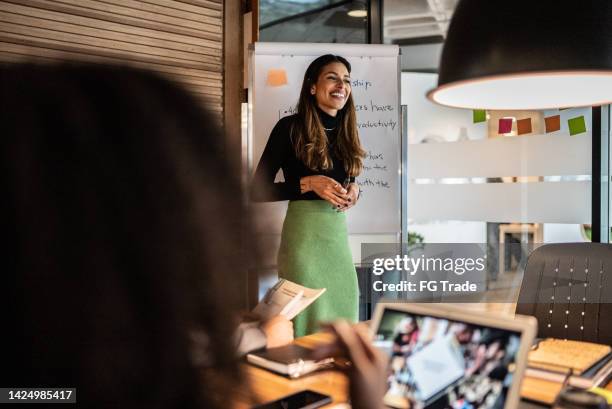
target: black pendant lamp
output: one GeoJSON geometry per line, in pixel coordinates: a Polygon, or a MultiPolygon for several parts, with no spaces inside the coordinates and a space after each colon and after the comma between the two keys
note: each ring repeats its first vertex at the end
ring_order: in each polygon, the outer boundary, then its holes
{"type": "Polygon", "coordinates": [[[601,105],[612,103],[612,0],[460,0],[450,24],[440,63],[438,87],[427,93],[428,98],[439,104],[453,107],[502,110],[558,108],[601,105]]]}

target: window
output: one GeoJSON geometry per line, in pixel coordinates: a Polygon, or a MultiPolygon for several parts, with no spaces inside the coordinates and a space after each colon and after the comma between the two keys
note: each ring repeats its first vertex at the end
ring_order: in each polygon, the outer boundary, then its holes
{"type": "Polygon", "coordinates": [[[368,43],[368,21],[367,12],[370,1],[306,0],[260,0],[260,40],[272,42],[313,42],[336,43],[368,43]]]}

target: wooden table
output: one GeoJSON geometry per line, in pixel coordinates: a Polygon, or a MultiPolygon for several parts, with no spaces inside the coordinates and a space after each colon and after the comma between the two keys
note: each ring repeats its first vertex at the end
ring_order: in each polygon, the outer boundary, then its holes
{"type": "MultiPolygon", "coordinates": [[[[305,389],[309,389],[332,396],[334,404],[325,406],[330,409],[334,405],[348,401],[347,389],[348,383],[346,376],[338,370],[324,370],[293,380],[245,363],[243,367],[245,378],[250,387],[250,391],[246,390],[239,391],[238,399],[234,408],[239,409],[247,409],[255,403],[261,403],[274,400],[279,398],[305,389]]],[[[320,333],[311,335],[297,339],[294,343],[309,348],[313,348],[319,344],[332,341],[329,335],[320,333]]]]}
{"type": "MultiPolygon", "coordinates": [[[[334,402],[324,408],[342,407],[337,405],[348,402],[347,388],[348,384],[346,376],[342,372],[332,369],[317,372],[298,379],[292,380],[287,378],[245,363],[243,367],[245,378],[249,386],[238,391],[234,408],[239,409],[248,409],[254,404],[272,401],[284,396],[307,389],[330,395],[334,402]]],[[[558,384],[543,380],[525,377],[521,389],[521,396],[552,403],[560,388],[558,384]]],[[[327,334],[314,334],[294,340],[296,344],[309,348],[313,348],[319,344],[329,342],[332,338],[327,334]]],[[[519,409],[536,408],[546,408],[546,405],[520,400],[519,409]]],[[[612,382],[610,382],[605,389],[612,390],[612,382]]]]}

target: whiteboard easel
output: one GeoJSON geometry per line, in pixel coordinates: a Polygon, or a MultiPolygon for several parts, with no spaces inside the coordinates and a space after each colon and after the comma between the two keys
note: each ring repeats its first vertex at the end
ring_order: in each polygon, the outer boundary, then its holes
{"type": "MultiPolygon", "coordinates": [[[[304,74],[309,63],[318,56],[329,53],[344,56],[352,65],[351,77],[353,98],[357,109],[357,120],[361,142],[367,153],[362,174],[357,179],[363,194],[358,204],[347,212],[349,234],[398,234],[401,230],[401,208],[400,204],[401,180],[401,151],[400,136],[401,132],[399,82],[399,48],[393,45],[297,43],[256,43],[250,50],[248,149],[248,173],[252,175],[273,127],[280,118],[292,114],[297,103],[304,74]],[[273,86],[268,83],[268,76],[271,70],[285,71],[287,80],[286,84],[273,86]]],[[[258,225],[257,230],[274,234],[280,233],[286,209],[287,202],[254,204],[258,225]]]]}

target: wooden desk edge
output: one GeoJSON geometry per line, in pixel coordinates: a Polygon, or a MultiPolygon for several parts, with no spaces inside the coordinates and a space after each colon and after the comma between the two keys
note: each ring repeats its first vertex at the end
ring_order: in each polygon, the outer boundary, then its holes
{"type": "MultiPolygon", "coordinates": [[[[274,400],[287,395],[306,389],[311,389],[332,396],[333,405],[348,402],[348,382],[345,375],[340,371],[332,369],[319,371],[301,378],[292,380],[246,363],[243,366],[246,380],[250,383],[250,388],[243,388],[242,391],[249,391],[254,396],[242,395],[234,408],[239,409],[246,409],[255,404],[274,400]]],[[[520,394],[522,399],[527,399],[551,405],[561,389],[561,384],[532,377],[523,377],[520,394]]],[[[333,339],[330,334],[318,333],[296,339],[294,343],[307,348],[313,348],[323,343],[329,342],[333,339]]],[[[612,381],[605,388],[612,391],[612,381]]]]}

